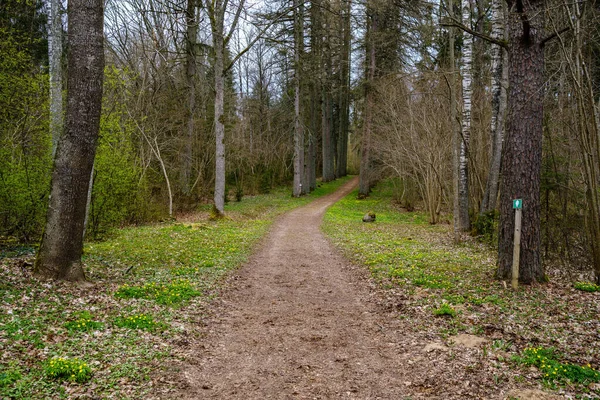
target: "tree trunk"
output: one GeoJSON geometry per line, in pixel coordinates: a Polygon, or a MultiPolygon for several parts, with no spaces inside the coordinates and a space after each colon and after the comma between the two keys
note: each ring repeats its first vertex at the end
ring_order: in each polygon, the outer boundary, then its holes
{"type": "Polygon", "coordinates": [[[318,139],[321,128],[320,124],[321,114],[321,83],[320,79],[321,71],[321,48],[322,44],[321,25],[321,19],[322,9],[320,0],[315,0],[310,3],[310,46],[311,50],[310,63],[310,74],[309,78],[310,88],[310,129],[307,159],[307,175],[309,190],[312,191],[316,189],[317,155],[318,139]]]}
{"type": "Polygon", "coordinates": [[[181,186],[183,194],[187,196],[190,195],[192,181],[193,150],[195,131],[196,97],[196,58],[197,36],[196,5],[196,0],[188,0],[187,4],[186,17],[187,30],[186,35],[186,80],[188,92],[187,117],[187,130],[184,139],[183,153],[181,156],[181,186]]]}
{"type": "Polygon", "coordinates": [[[339,115],[338,156],[338,161],[336,167],[336,176],[341,177],[347,175],[347,162],[348,142],[349,120],[350,72],[351,27],[350,22],[351,0],[343,0],[344,6],[340,14],[340,21],[343,31],[340,66],[339,115]]]}
{"type": "Polygon", "coordinates": [[[221,22],[221,29],[213,30],[213,42],[215,54],[214,68],[215,82],[215,99],[214,120],[216,143],[216,152],[215,157],[216,161],[215,174],[214,207],[216,214],[220,216],[224,215],[225,191],[225,167],[224,120],[224,78],[223,74],[224,68],[224,43],[222,21],[221,22]]]}
{"type": "Polygon", "coordinates": [[[54,159],[58,142],[63,130],[64,123],[63,108],[63,84],[62,61],[63,50],[62,45],[62,37],[63,29],[62,25],[61,0],[51,0],[49,22],[48,48],[49,62],[50,88],[50,130],[52,138],[52,155],[54,159]]]}
{"type": "Polygon", "coordinates": [[[544,0],[529,1],[517,0],[511,3],[508,26],[509,36],[509,98],[506,135],[502,160],[502,181],[499,230],[498,277],[507,280],[511,275],[513,254],[514,213],[512,206],[512,199],[522,199],[522,221],[519,281],[526,284],[545,281],[546,277],[540,259],[541,242],[540,237],[540,189],[543,125],[543,113],[544,55],[542,37],[544,30],[544,0]]]}
{"type": "Polygon", "coordinates": [[[294,73],[294,88],[295,92],[294,105],[295,112],[294,117],[294,163],[293,196],[298,197],[305,193],[306,187],[304,176],[304,131],[301,116],[301,54],[303,51],[303,43],[304,39],[302,10],[298,0],[294,0],[294,60],[295,64],[294,73]]]}
{"type": "Polygon", "coordinates": [[[68,30],[69,40],[67,92],[66,129],[58,144],[52,178],[50,202],[48,207],[47,222],[35,263],[35,274],[55,279],[84,280],[85,276],[80,260],[83,248],[83,232],[88,190],[96,149],[100,122],[104,60],[103,47],[103,0],[71,0],[68,7],[69,25],[68,30]]]}
{"type": "Polygon", "coordinates": [[[370,19],[370,23],[367,27],[367,63],[366,96],[363,127],[363,133],[361,143],[361,157],[359,179],[359,190],[358,195],[360,199],[368,196],[370,191],[370,181],[371,167],[370,163],[371,131],[372,114],[374,105],[374,98],[373,87],[375,78],[376,60],[376,53],[374,37],[378,29],[376,15],[372,14],[370,19]]]}
{"type": "Polygon", "coordinates": [[[335,166],[334,162],[335,146],[332,118],[332,105],[331,82],[330,76],[331,72],[331,59],[329,56],[331,49],[329,40],[331,37],[329,22],[326,21],[323,34],[326,38],[323,43],[324,47],[323,50],[321,77],[322,101],[322,155],[323,159],[322,174],[322,178],[323,182],[328,182],[335,179],[335,166]]]}
{"type": "MultiPolygon", "coordinates": [[[[473,36],[467,32],[463,32],[463,42],[461,66],[462,84],[462,117],[461,136],[459,139],[459,153],[458,178],[458,216],[454,217],[458,219],[458,225],[454,225],[461,233],[470,230],[469,209],[469,172],[468,168],[469,160],[469,146],[471,130],[472,91],[473,73],[472,75],[473,53],[473,36]]],[[[463,23],[467,26],[471,26],[471,9],[469,0],[462,0],[462,15],[463,23]]]]}
{"type": "MultiPolygon", "coordinates": [[[[459,192],[459,160],[461,137],[460,127],[458,121],[455,73],[456,66],[455,57],[455,29],[451,26],[448,33],[449,35],[448,45],[449,49],[449,66],[450,114],[452,134],[453,180],[453,224],[454,238],[455,242],[460,242],[461,238],[460,220],[459,217],[460,213],[459,192]]],[[[454,18],[453,1],[449,0],[448,11],[450,18],[454,18]]]]}
{"type": "MultiPolygon", "coordinates": [[[[492,44],[492,108],[491,125],[490,129],[491,133],[491,150],[490,165],[486,187],[482,201],[481,210],[481,214],[495,210],[497,201],[501,164],[502,146],[504,134],[504,127],[507,99],[508,75],[508,51],[497,44],[492,44]]],[[[504,0],[492,0],[492,36],[494,39],[503,40],[505,36],[506,31],[504,0]]]]}

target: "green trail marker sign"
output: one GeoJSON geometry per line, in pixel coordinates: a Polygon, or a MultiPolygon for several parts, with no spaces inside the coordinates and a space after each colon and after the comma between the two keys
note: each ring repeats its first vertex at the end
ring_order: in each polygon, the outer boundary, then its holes
{"type": "Polygon", "coordinates": [[[523,203],[522,199],[514,199],[513,202],[513,209],[522,209],[522,203],[523,203]]]}

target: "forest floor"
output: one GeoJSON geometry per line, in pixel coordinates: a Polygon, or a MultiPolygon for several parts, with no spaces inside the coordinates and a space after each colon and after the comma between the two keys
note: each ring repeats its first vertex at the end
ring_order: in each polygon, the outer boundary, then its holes
{"type": "Polygon", "coordinates": [[[450,224],[429,225],[423,212],[407,212],[393,203],[391,183],[381,183],[367,200],[356,201],[355,180],[322,184],[315,194],[292,200],[287,190],[228,204],[226,220],[210,221],[208,209],[168,223],[121,229],[103,241],[86,244],[84,263],[92,284],[80,287],[64,283],[40,281],[31,276],[31,251],[15,249],[0,255],[0,398],[165,399],[181,398],[250,399],[596,399],[600,398],[600,293],[591,285],[588,292],[574,289],[573,279],[558,268],[547,268],[551,283],[520,288],[515,292],[493,278],[494,255],[489,246],[468,238],[462,245],[453,244],[450,224]],[[376,223],[360,222],[367,210],[377,213],[376,223]],[[60,368],[73,370],[65,375],[60,368]]]}
{"type": "Polygon", "coordinates": [[[182,389],[177,397],[228,399],[511,399],[598,398],[600,375],[590,363],[598,367],[598,293],[578,293],[569,288],[566,293],[552,287],[526,288],[514,295],[489,276],[490,250],[475,244],[461,248],[443,242],[447,237],[447,226],[432,227],[422,224],[423,214],[410,214],[409,222],[389,230],[395,218],[390,215],[389,198],[373,195],[369,201],[357,201],[355,192],[329,211],[324,229],[355,263],[350,262],[321,232],[320,225],[327,208],[353,191],[356,181],[351,181],[335,193],[286,214],[278,219],[258,251],[230,281],[212,310],[201,340],[191,345],[186,358],[177,368],[182,370],[182,389]],[[561,344],[574,328],[578,342],[572,350],[580,357],[574,362],[564,359],[552,345],[561,344]],[[367,207],[380,212],[377,223],[365,224],[360,221],[367,207]],[[471,287],[477,280],[472,278],[459,282],[465,268],[471,276],[487,278],[487,285],[471,287]],[[537,334],[537,330],[563,328],[549,333],[552,340],[537,334]],[[578,303],[562,310],[557,298],[578,303]],[[545,313],[559,317],[559,323],[543,319],[545,313]],[[425,235],[429,248],[420,250],[425,235]]]}

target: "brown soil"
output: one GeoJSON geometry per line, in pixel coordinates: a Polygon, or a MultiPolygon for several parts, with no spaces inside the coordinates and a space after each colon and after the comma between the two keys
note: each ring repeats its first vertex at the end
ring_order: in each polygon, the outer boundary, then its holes
{"type": "Polygon", "coordinates": [[[170,398],[205,399],[422,399],[430,398],[447,399],[477,398],[505,399],[510,388],[507,382],[496,384],[492,374],[486,371],[491,355],[477,348],[434,346],[425,351],[427,344],[440,338],[435,335],[417,331],[400,319],[398,310],[389,310],[363,269],[352,265],[323,237],[319,227],[326,208],[350,192],[357,183],[354,179],[335,193],[285,215],[277,221],[259,250],[231,281],[231,285],[214,305],[216,309],[200,343],[194,345],[190,356],[180,370],[182,385],[181,395],[170,398]]]}

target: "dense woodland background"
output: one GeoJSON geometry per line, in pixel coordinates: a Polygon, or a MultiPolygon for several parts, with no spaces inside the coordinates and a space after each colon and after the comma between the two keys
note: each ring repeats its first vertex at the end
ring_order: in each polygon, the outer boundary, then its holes
{"type": "MultiPolygon", "coordinates": [[[[293,181],[295,197],[316,188],[318,176],[325,182],[360,170],[362,196],[380,179],[393,177],[397,188],[396,202],[407,210],[426,209],[431,224],[454,222],[457,236],[467,231],[493,244],[498,240],[498,182],[502,191],[501,150],[507,117],[520,107],[508,86],[511,21],[532,7],[536,13],[531,28],[542,51],[542,66],[530,64],[529,72],[543,71],[542,84],[536,89],[543,101],[542,124],[542,141],[539,217],[543,261],[560,264],[564,271],[600,272],[600,9],[598,1],[541,0],[508,2],[477,0],[450,3],[403,0],[325,0],[257,3],[133,0],[107,0],[104,11],[105,63],[99,140],[92,173],[86,237],[98,239],[113,227],[159,220],[186,213],[213,199],[219,191],[218,161],[223,155],[218,135],[224,135],[225,184],[224,199],[233,202],[293,181]]],[[[39,242],[45,224],[54,154],[62,129],[63,105],[66,101],[67,14],[63,3],[38,0],[3,0],[0,9],[0,236],[6,244],[39,242]]]]}

